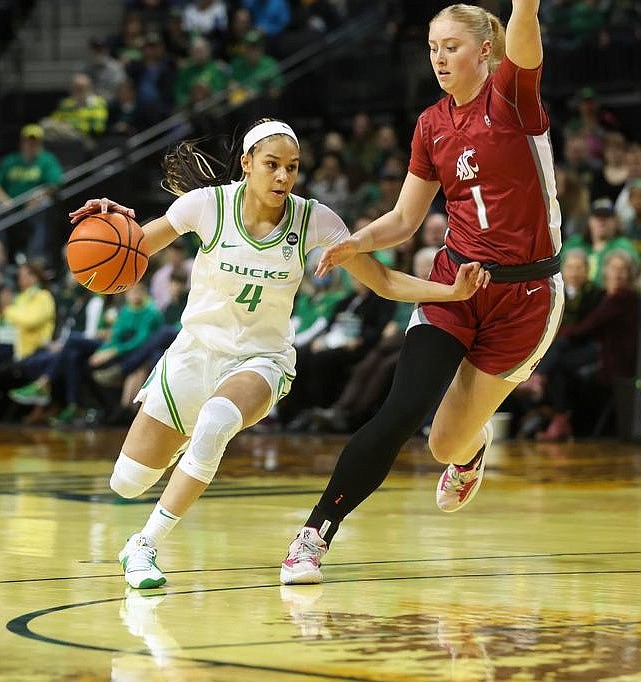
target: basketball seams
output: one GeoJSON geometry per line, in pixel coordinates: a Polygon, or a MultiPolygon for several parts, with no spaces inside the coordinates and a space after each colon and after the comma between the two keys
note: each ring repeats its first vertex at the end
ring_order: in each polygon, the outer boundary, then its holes
{"type": "Polygon", "coordinates": [[[147,268],[149,256],[141,246],[145,235],[135,220],[121,214],[112,213],[106,218],[101,215],[88,216],[75,227],[68,241],[69,248],[67,254],[70,270],[79,283],[97,293],[108,294],[119,293],[126,290],[142,277],[147,268]],[[101,259],[90,263],[92,256],[101,259]],[[108,245],[114,247],[113,251],[107,249],[108,245]],[[96,248],[92,252],[92,243],[96,248]],[[105,230],[106,224],[111,229],[105,230]],[[93,272],[90,278],[86,277],[93,272]]]}

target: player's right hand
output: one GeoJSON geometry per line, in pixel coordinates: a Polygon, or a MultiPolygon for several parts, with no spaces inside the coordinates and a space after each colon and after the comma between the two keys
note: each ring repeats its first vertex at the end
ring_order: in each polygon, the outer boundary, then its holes
{"type": "Polygon", "coordinates": [[[352,258],[359,253],[358,246],[358,241],[353,236],[344,241],[325,250],[321,257],[315,273],[319,277],[323,277],[329,273],[333,268],[342,264],[352,258]]]}
{"type": "Polygon", "coordinates": [[[117,212],[135,219],[135,213],[134,209],[123,206],[105,197],[98,199],[90,199],[80,208],[68,213],[73,225],[89,215],[100,213],[117,212]]]}

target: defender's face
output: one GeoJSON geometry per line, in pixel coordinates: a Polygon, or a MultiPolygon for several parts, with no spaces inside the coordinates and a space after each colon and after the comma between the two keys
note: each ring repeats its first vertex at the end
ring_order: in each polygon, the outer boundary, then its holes
{"type": "Polygon", "coordinates": [[[450,94],[454,94],[468,90],[478,81],[482,74],[491,47],[489,41],[479,44],[463,24],[445,17],[432,21],[429,31],[428,40],[430,55],[430,60],[439,84],[444,91],[450,94]]]}
{"type": "Polygon", "coordinates": [[[287,196],[292,190],[298,177],[299,159],[299,150],[294,140],[285,135],[275,135],[259,142],[255,147],[253,153],[245,155],[241,158],[241,164],[247,180],[247,186],[266,204],[274,207],[283,205],[287,196]]]}

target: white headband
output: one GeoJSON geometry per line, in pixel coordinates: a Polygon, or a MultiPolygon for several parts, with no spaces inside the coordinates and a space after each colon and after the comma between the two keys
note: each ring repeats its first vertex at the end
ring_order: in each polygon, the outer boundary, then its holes
{"type": "Polygon", "coordinates": [[[243,140],[243,153],[246,154],[256,143],[265,138],[277,134],[285,134],[294,140],[299,147],[298,139],[290,126],[280,121],[267,121],[256,126],[249,131],[245,136],[243,140]]]}

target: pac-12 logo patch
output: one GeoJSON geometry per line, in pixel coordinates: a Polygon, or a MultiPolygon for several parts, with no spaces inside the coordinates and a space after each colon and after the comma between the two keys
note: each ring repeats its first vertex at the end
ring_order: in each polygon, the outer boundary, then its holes
{"type": "Polygon", "coordinates": [[[286,240],[288,244],[292,245],[292,246],[297,244],[298,242],[298,236],[295,232],[291,232],[286,236],[286,240]]]}
{"type": "Polygon", "coordinates": [[[290,246],[284,245],[282,248],[282,252],[285,259],[285,260],[289,260],[292,257],[293,253],[293,248],[290,246]]]}

